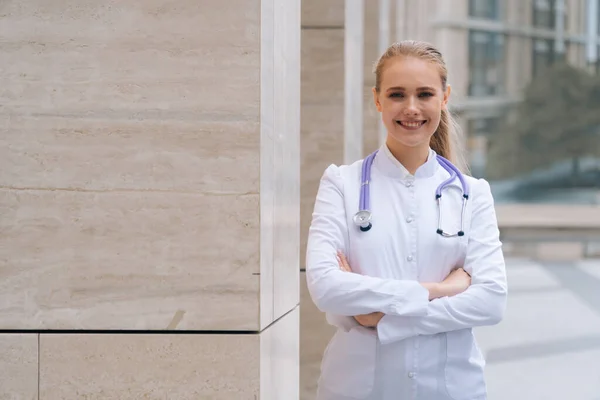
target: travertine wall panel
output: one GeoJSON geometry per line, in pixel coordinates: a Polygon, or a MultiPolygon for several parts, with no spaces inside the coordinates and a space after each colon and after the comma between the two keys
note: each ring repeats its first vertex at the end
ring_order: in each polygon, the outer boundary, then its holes
{"type": "Polygon", "coordinates": [[[38,334],[0,334],[0,400],[38,400],[38,334]]]}

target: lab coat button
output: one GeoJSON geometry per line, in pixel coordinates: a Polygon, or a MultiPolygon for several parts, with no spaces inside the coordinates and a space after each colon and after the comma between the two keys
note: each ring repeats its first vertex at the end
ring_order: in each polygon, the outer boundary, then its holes
{"type": "Polygon", "coordinates": [[[413,256],[409,255],[407,258],[408,261],[412,261],[413,260],[413,256]]]}
{"type": "Polygon", "coordinates": [[[415,375],[415,374],[414,372],[410,372],[409,371],[408,376],[410,379],[414,379],[415,375]]]}
{"type": "Polygon", "coordinates": [[[408,181],[405,183],[406,187],[411,187],[413,186],[413,182],[412,181],[408,181]]]}
{"type": "Polygon", "coordinates": [[[408,217],[406,220],[407,223],[411,223],[415,220],[411,217],[408,217]]]}

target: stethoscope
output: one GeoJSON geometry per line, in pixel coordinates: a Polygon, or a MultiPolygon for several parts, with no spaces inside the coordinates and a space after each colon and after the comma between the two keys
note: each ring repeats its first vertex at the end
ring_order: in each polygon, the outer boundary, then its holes
{"type": "MultiPolygon", "coordinates": [[[[437,154],[437,160],[442,167],[450,174],[449,178],[443,182],[437,187],[435,195],[438,208],[438,228],[435,232],[444,237],[449,237],[464,236],[464,215],[469,197],[469,187],[463,175],[450,161],[437,154]],[[451,234],[443,231],[442,226],[441,197],[442,198],[442,190],[457,178],[461,181],[463,196],[461,215],[461,230],[454,234],[451,234]]],[[[369,188],[371,173],[371,168],[374,159],[378,151],[375,151],[365,159],[362,166],[361,183],[359,206],[359,211],[354,215],[353,220],[356,225],[364,232],[369,231],[372,227],[370,205],[370,192],[369,188]]]]}

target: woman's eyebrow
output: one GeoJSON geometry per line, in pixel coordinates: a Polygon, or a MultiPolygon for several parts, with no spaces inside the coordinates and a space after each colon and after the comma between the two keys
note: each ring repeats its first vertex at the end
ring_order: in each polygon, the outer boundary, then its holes
{"type": "MultiPolygon", "coordinates": [[[[399,91],[403,91],[407,90],[405,88],[400,86],[395,86],[397,87],[392,87],[387,90],[387,92],[399,90],[399,91]]],[[[426,86],[421,87],[417,88],[417,91],[433,91],[434,89],[434,88],[426,86]]]]}

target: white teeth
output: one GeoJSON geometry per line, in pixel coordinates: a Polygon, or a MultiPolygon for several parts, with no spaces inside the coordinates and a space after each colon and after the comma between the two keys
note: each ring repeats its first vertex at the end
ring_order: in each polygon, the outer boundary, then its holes
{"type": "Polygon", "coordinates": [[[424,123],[422,122],[415,122],[411,121],[411,122],[406,121],[408,122],[396,121],[399,123],[404,126],[414,128],[421,126],[424,123]]]}

